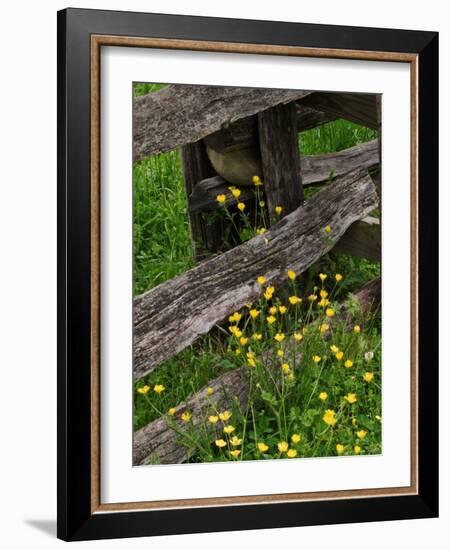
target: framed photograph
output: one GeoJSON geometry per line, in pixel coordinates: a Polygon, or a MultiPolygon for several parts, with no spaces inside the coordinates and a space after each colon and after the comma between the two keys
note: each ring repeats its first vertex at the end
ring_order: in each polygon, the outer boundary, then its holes
{"type": "Polygon", "coordinates": [[[438,33],[429,32],[74,9],[58,12],[58,241],[59,245],[58,454],[58,537],[77,540],[433,517],[438,515],[437,269],[438,33]]]}

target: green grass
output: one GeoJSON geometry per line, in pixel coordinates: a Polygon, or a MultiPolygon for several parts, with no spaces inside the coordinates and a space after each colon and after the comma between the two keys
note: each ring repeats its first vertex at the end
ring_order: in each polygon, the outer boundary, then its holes
{"type": "MultiPolygon", "coordinates": [[[[189,269],[194,265],[182,171],[178,151],[153,156],[134,165],[134,294],[140,294],[189,269]]],[[[317,445],[313,443],[324,428],[322,404],[314,398],[314,406],[306,406],[305,395],[310,395],[314,387],[323,388],[332,396],[328,405],[340,411],[344,392],[357,391],[367,399],[367,408],[359,400],[351,416],[346,408],[346,421],[339,436],[350,455],[356,440],[351,420],[370,432],[363,446],[363,453],[379,452],[381,443],[381,427],[375,416],[381,414],[381,392],[375,385],[369,386],[361,381],[362,369],[367,368],[362,359],[362,349],[355,350],[357,380],[344,376],[347,372],[338,369],[330,362],[318,381],[311,364],[306,364],[300,386],[289,398],[289,412],[286,417],[290,426],[288,431],[281,433],[268,403],[259,395],[253,394],[253,402],[261,414],[241,414],[239,422],[235,422],[237,430],[247,429],[246,449],[239,458],[261,458],[255,446],[260,433],[264,433],[272,453],[277,440],[289,436],[293,429],[302,433],[302,443],[297,446],[298,456],[324,456],[335,453],[336,429],[327,431],[327,437],[317,445]],[[330,432],[335,435],[329,439],[330,432]]],[[[178,404],[227,369],[235,368],[241,364],[234,354],[227,351],[227,342],[215,336],[207,335],[151,373],[135,386],[163,384],[166,389],[161,395],[136,393],[134,405],[134,428],[138,429],[158,416],[157,410],[164,412],[178,404]]],[[[302,285],[301,292],[303,297],[313,290],[319,272],[345,274],[344,278],[334,293],[336,303],[345,299],[347,295],[380,273],[379,263],[331,252],[325,256],[299,280],[302,285]]],[[[302,154],[317,154],[338,151],[375,138],[376,132],[342,120],[338,120],[301,134],[298,139],[302,154]]],[[[380,320],[378,315],[364,329],[361,340],[367,349],[372,348],[378,350],[370,367],[380,384],[380,320]]],[[[213,445],[206,450],[204,440],[191,460],[224,460],[223,451],[213,445]]],[[[133,87],[135,96],[156,91],[164,85],[137,83],[133,87]]],[[[322,342],[312,338],[307,345],[309,356],[314,348],[329,356],[322,342]]],[[[339,346],[350,349],[347,335],[343,332],[339,334],[339,346]]],[[[292,323],[285,327],[286,332],[291,332],[296,328],[292,323]]]]}
{"type": "Polygon", "coordinates": [[[193,264],[193,254],[187,212],[187,205],[178,150],[160,155],[150,157],[136,164],[134,168],[134,293],[139,294],[189,269],[193,264]]]}

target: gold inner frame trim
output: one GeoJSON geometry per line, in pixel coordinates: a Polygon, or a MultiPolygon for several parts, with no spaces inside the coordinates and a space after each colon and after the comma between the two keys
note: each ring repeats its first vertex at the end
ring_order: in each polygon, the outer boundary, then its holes
{"type": "Polygon", "coordinates": [[[410,53],[335,49],[272,45],[118,36],[112,35],[91,35],[91,68],[90,106],[91,122],[90,137],[91,165],[90,169],[91,187],[91,386],[91,513],[119,512],[123,511],[210,507],[323,500],[413,495],[418,494],[418,294],[418,72],[418,55],[410,53]],[[100,51],[102,46],[135,47],[144,48],[271,55],[398,62],[410,64],[411,114],[410,118],[411,138],[411,272],[411,463],[411,485],[406,487],[374,488],[348,490],[205,498],[139,502],[101,503],[100,480],[100,300],[100,84],[100,51]]]}

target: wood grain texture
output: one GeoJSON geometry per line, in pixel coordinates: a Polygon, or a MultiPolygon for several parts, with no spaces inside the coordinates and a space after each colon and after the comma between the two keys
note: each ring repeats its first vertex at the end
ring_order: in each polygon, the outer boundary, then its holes
{"type": "MultiPolygon", "coordinates": [[[[204,179],[215,175],[215,171],[211,165],[205,150],[205,146],[201,140],[196,142],[187,144],[181,147],[181,161],[186,194],[188,197],[195,192],[196,187],[199,182],[204,179]]],[[[194,256],[197,261],[201,260],[210,252],[214,252],[218,250],[223,240],[223,228],[220,220],[215,221],[207,225],[202,217],[200,212],[188,209],[190,224],[192,246],[194,250],[194,256]]]]}
{"type": "Polygon", "coordinates": [[[369,216],[352,224],[335,246],[335,251],[380,262],[381,260],[381,232],[380,219],[369,216]]]}
{"type": "Polygon", "coordinates": [[[134,162],[147,156],[167,151],[198,140],[237,120],[257,113],[272,106],[290,102],[305,96],[308,92],[297,90],[282,90],[232,87],[219,87],[192,85],[169,85],[159,91],[136,98],[133,103],[133,152],[134,162]]]}
{"type": "MultiPolygon", "coordinates": [[[[320,184],[327,180],[331,173],[338,177],[348,172],[359,168],[364,169],[375,168],[378,164],[378,140],[371,141],[336,153],[317,155],[301,155],[302,173],[302,182],[304,186],[320,184]]],[[[216,200],[217,194],[225,194],[227,198],[226,204],[231,207],[237,202],[228,189],[229,183],[220,176],[214,176],[198,183],[189,197],[189,208],[193,211],[206,211],[221,208],[216,200]]],[[[242,186],[240,200],[247,201],[254,198],[253,187],[242,186]]]]}
{"type": "MultiPolygon", "coordinates": [[[[144,465],[155,461],[162,464],[179,463],[186,461],[189,457],[187,449],[180,444],[180,435],[171,427],[169,422],[173,422],[178,430],[183,429],[183,423],[179,416],[186,411],[192,414],[191,423],[196,426],[202,423],[202,419],[209,414],[216,414],[220,410],[231,409],[238,403],[241,408],[245,408],[248,400],[249,383],[247,367],[240,367],[225,373],[210,381],[201,389],[176,407],[174,415],[168,420],[164,417],[154,420],[134,433],[133,444],[133,465],[144,465]],[[208,387],[213,389],[212,395],[208,395],[208,387]]],[[[356,302],[364,319],[372,312],[379,308],[381,300],[381,280],[378,276],[353,294],[351,302],[356,302]]],[[[339,313],[330,323],[335,324],[345,320],[348,330],[352,330],[355,321],[350,309],[345,301],[339,313]]],[[[208,425],[211,441],[216,436],[218,427],[220,432],[224,424],[219,422],[215,430],[212,425],[208,425]]],[[[292,339],[286,346],[294,345],[298,361],[301,355],[301,346],[292,339]]],[[[265,355],[267,364],[271,364],[272,354],[269,350],[265,355]]]]}
{"type": "Polygon", "coordinates": [[[191,270],[139,296],[134,299],[134,378],[138,379],[150,372],[160,364],[189,345],[232,312],[258,297],[261,290],[255,279],[263,273],[270,284],[278,286],[284,282],[288,267],[301,273],[332,248],[351,224],[369,214],[378,204],[378,197],[373,183],[365,170],[356,170],[336,179],[333,184],[320,191],[308,202],[284,218],[262,236],[258,236],[235,248],[203,262],[191,270]],[[329,239],[324,240],[324,228],[327,224],[334,228],[329,239]]]}
{"type": "Polygon", "coordinates": [[[310,107],[321,111],[331,116],[348,120],[376,130],[378,129],[378,121],[377,94],[345,93],[335,93],[315,92],[304,98],[299,103],[302,105],[310,107]]]}
{"type": "MultiPolygon", "coordinates": [[[[249,147],[258,146],[258,125],[256,116],[251,116],[239,120],[205,137],[204,140],[208,147],[219,153],[223,153],[249,147]]],[[[335,116],[295,103],[298,133],[299,132],[315,128],[336,119],[335,116]]]]}
{"type": "Polygon", "coordinates": [[[298,145],[298,135],[295,104],[291,103],[286,105],[277,105],[258,114],[259,147],[260,147],[265,196],[272,224],[280,217],[275,214],[275,207],[279,206],[283,208],[282,217],[292,212],[303,203],[303,191],[299,150],[298,145]]]}

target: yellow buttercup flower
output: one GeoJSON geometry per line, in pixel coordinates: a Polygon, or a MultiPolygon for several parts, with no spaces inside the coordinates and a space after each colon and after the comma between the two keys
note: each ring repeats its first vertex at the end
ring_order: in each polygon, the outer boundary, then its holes
{"type": "Polygon", "coordinates": [[[240,355],[241,353],[241,351],[238,347],[235,351],[235,355],[240,355]]]}
{"type": "Polygon", "coordinates": [[[338,454],[342,454],[343,453],[345,449],[344,445],[341,444],[337,444],[336,446],[336,450],[338,454]]]}
{"type": "Polygon", "coordinates": [[[344,364],[345,367],[348,368],[352,367],[353,365],[353,361],[349,359],[347,359],[344,364]]]}
{"type": "Polygon", "coordinates": [[[176,408],[174,407],[170,407],[172,408],[169,408],[168,412],[169,416],[174,416],[175,412],[176,412],[176,408]]]}
{"type": "Polygon", "coordinates": [[[154,387],[154,392],[158,394],[160,394],[165,390],[165,386],[161,384],[156,384],[154,387]]]}
{"type": "Polygon", "coordinates": [[[336,415],[335,411],[331,409],[327,409],[324,414],[322,418],[325,423],[330,426],[334,426],[337,422],[336,415]]]}
{"type": "Polygon", "coordinates": [[[138,388],[137,387],[137,392],[144,395],[148,393],[150,390],[151,389],[150,386],[146,385],[143,386],[138,388]]]}
{"type": "Polygon", "coordinates": [[[266,232],[266,228],[262,227],[258,229],[256,230],[258,231],[256,231],[258,235],[262,235],[266,232]]]}
{"type": "Polygon", "coordinates": [[[320,332],[323,333],[329,330],[329,324],[323,323],[325,324],[320,325],[320,332]]]}
{"type": "Polygon", "coordinates": [[[265,291],[264,294],[264,298],[265,296],[266,300],[270,300],[272,297],[275,291],[275,288],[272,286],[268,286],[265,291]]]}
{"type": "Polygon", "coordinates": [[[230,411],[226,410],[220,413],[219,412],[219,417],[221,421],[225,422],[229,420],[231,418],[232,414],[230,411]]]}
{"type": "Polygon", "coordinates": [[[303,339],[303,335],[301,333],[297,332],[295,332],[293,336],[296,341],[301,341],[303,339]]]}
{"type": "Polygon", "coordinates": [[[331,228],[328,224],[324,229],[325,232],[327,233],[331,233],[331,228]]]}
{"type": "Polygon", "coordinates": [[[282,305],[278,307],[280,314],[284,315],[287,311],[287,307],[283,305],[282,305]]]}
{"type": "Polygon", "coordinates": [[[289,449],[287,452],[288,459],[289,458],[295,458],[297,455],[297,450],[293,449],[289,449]]]}
{"type": "Polygon", "coordinates": [[[249,312],[250,316],[254,319],[258,317],[260,313],[260,311],[256,309],[251,309],[249,312]]]}
{"type": "Polygon", "coordinates": [[[210,387],[208,387],[207,390],[207,395],[209,396],[213,394],[214,392],[214,388],[210,387]]]}
{"type": "Polygon", "coordinates": [[[252,336],[252,340],[253,339],[256,341],[260,341],[262,338],[262,334],[258,333],[254,333],[252,336]]]}
{"type": "Polygon", "coordinates": [[[353,332],[357,334],[359,334],[361,331],[361,327],[359,325],[355,325],[353,328],[353,332]]]}
{"type": "Polygon", "coordinates": [[[253,176],[252,180],[255,186],[262,185],[262,183],[259,177],[260,176],[254,175],[256,176],[253,176]]]}
{"type": "Polygon", "coordinates": [[[234,312],[228,319],[230,323],[232,323],[234,322],[238,323],[242,317],[242,316],[243,315],[238,312],[234,312]]]}
{"type": "Polygon", "coordinates": [[[343,358],[344,354],[342,351],[337,351],[339,352],[336,352],[335,356],[337,360],[341,360],[343,358]]]}
{"type": "Polygon", "coordinates": [[[237,326],[233,325],[232,325],[228,327],[231,334],[233,334],[238,330],[239,330],[237,326]]]}
{"type": "Polygon", "coordinates": [[[253,368],[256,367],[256,363],[255,359],[254,359],[251,357],[250,356],[247,360],[248,364],[248,366],[253,367],[253,368]]]}
{"type": "Polygon", "coordinates": [[[327,306],[329,304],[329,300],[325,298],[323,298],[317,303],[318,307],[322,307],[323,308],[327,306]]]}
{"type": "Polygon", "coordinates": [[[230,454],[233,458],[237,458],[240,455],[241,451],[236,449],[231,451],[230,450],[230,454]]]}
{"type": "Polygon", "coordinates": [[[288,278],[293,281],[294,280],[296,279],[296,272],[292,270],[288,270],[287,273],[288,278]]]}
{"type": "Polygon", "coordinates": [[[277,215],[281,215],[282,211],[283,211],[283,207],[281,206],[276,206],[275,208],[275,212],[277,215]]]}
{"type": "Polygon", "coordinates": [[[235,199],[238,199],[241,194],[241,190],[240,190],[236,188],[230,188],[232,194],[235,199]]]}
{"type": "Polygon", "coordinates": [[[291,437],[291,441],[296,444],[300,442],[301,440],[301,435],[294,433],[291,437]]]}
{"type": "Polygon", "coordinates": [[[266,319],[268,323],[269,324],[273,324],[276,320],[276,319],[273,315],[269,315],[271,316],[266,317],[266,319]]]}
{"type": "Polygon", "coordinates": [[[320,290],[320,294],[319,292],[321,298],[327,298],[328,294],[328,292],[324,289],[320,290]]]}
{"type": "Polygon", "coordinates": [[[289,446],[289,444],[285,441],[283,441],[277,444],[277,446],[279,451],[282,452],[286,452],[288,450],[289,446]]]}
{"type": "Polygon", "coordinates": [[[226,195],[224,194],[218,194],[216,197],[216,201],[220,204],[221,204],[225,203],[226,199],[226,195]]]}
{"type": "Polygon", "coordinates": [[[227,434],[231,434],[235,429],[235,427],[231,425],[228,425],[224,427],[223,431],[227,434]]]}
{"type": "Polygon", "coordinates": [[[282,357],[284,356],[284,351],[280,349],[278,349],[276,353],[277,353],[277,356],[282,357]]]}
{"type": "Polygon", "coordinates": [[[335,276],[336,281],[339,282],[343,279],[343,277],[340,273],[336,273],[335,276]]]}
{"type": "Polygon", "coordinates": [[[226,442],[222,439],[219,439],[215,440],[215,445],[220,448],[222,448],[226,446],[226,442]]]}
{"type": "Polygon", "coordinates": [[[335,315],[335,311],[331,308],[327,308],[325,312],[326,316],[331,317],[333,317],[335,315]]]}
{"type": "Polygon", "coordinates": [[[288,363],[283,363],[281,366],[282,370],[284,374],[289,374],[290,372],[290,367],[288,363]]]}
{"type": "Polygon", "coordinates": [[[314,355],[312,358],[315,363],[319,363],[321,361],[321,357],[318,355],[314,355]]]}
{"type": "Polygon", "coordinates": [[[320,272],[319,277],[323,283],[326,280],[327,276],[326,274],[322,273],[321,274],[320,272]]]}
{"type": "Polygon", "coordinates": [[[269,446],[263,442],[259,442],[257,445],[259,451],[263,453],[267,451],[269,448],[269,446]]]}
{"type": "Polygon", "coordinates": [[[242,441],[243,440],[235,435],[230,439],[230,444],[233,446],[239,446],[241,443],[242,441]]]}
{"type": "Polygon", "coordinates": [[[276,333],[274,337],[274,338],[277,342],[281,342],[285,339],[285,335],[282,333],[276,333]]]}
{"type": "Polygon", "coordinates": [[[248,338],[243,336],[241,336],[239,341],[242,346],[246,345],[248,342],[248,338]]]}
{"type": "Polygon", "coordinates": [[[317,300],[317,295],[315,294],[311,294],[306,298],[311,302],[313,302],[317,300]]]}
{"type": "Polygon", "coordinates": [[[236,329],[233,334],[234,334],[234,335],[237,339],[241,338],[241,337],[243,334],[241,330],[237,329],[236,329]]]}
{"type": "Polygon", "coordinates": [[[269,312],[271,315],[275,315],[277,313],[278,309],[276,306],[273,306],[269,308],[269,312]]]}
{"type": "Polygon", "coordinates": [[[325,401],[328,397],[328,393],[324,391],[323,391],[319,393],[319,399],[323,401],[325,401]]]}
{"type": "Polygon", "coordinates": [[[356,394],[352,393],[348,393],[344,398],[349,404],[353,404],[357,401],[357,397],[356,394]]]}
{"type": "Polygon", "coordinates": [[[296,296],[290,296],[289,299],[290,304],[295,305],[299,303],[301,303],[302,299],[296,296]]]}
{"type": "Polygon", "coordinates": [[[334,344],[330,346],[330,350],[334,353],[335,353],[335,354],[339,352],[339,348],[335,345],[334,344]]]}
{"type": "Polygon", "coordinates": [[[374,373],[372,372],[365,372],[363,376],[364,381],[369,383],[373,381],[374,377],[374,373]]]}
{"type": "Polygon", "coordinates": [[[192,417],[192,414],[186,411],[187,412],[183,412],[181,416],[182,421],[186,423],[190,421],[192,417]]]}
{"type": "Polygon", "coordinates": [[[367,434],[367,431],[362,429],[355,433],[359,439],[364,439],[367,434]]]}
{"type": "Polygon", "coordinates": [[[266,282],[266,278],[263,276],[258,276],[257,281],[260,285],[264,285],[266,282]]]}
{"type": "Polygon", "coordinates": [[[355,445],[354,448],[354,453],[356,454],[360,454],[361,450],[361,447],[357,445],[355,445]]]}
{"type": "Polygon", "coordinates": [[[216,415],[212,415],[208,417],[208,420],[211,424],[215,424],[219,421],[219,417],[216,415]]]}
{"type": "Polygon", "coordinates": [[[237,208],[242,212],[244,211],[245,207],[245,203],[241,202],[240,201],[237,205],[237,208]]]}

